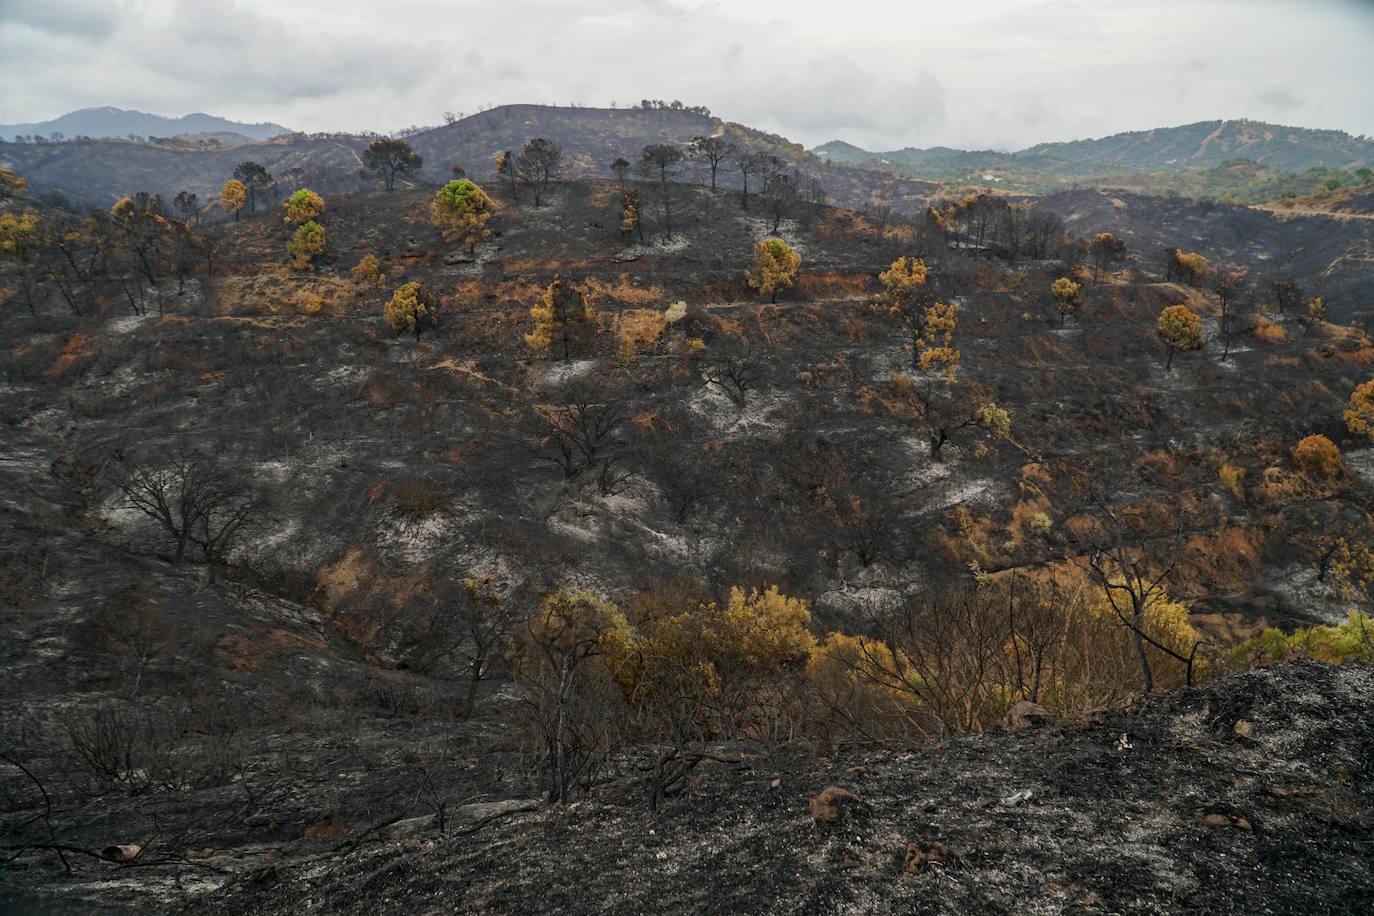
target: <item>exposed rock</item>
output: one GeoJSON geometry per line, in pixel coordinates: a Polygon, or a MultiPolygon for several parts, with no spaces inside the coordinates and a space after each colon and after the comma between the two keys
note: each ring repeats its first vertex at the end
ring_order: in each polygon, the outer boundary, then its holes
{"type": "Polygon", "coordinates": [[[1196,823],[1200,826],[1211,828],[1234,829],[1245,831],[1253,831],[1254,827],[1249,817],[1243,814],[1230,813],[1224,810],[1206,809],[1197,809],[1194,813],[1196,823]]]}
{"type": "Polygon", "coordinates": [[[142,854],[143,848],[142,844],[134,843],[118,844],[107,846],[101,850],[101,857],[111,862],[132,862],[142,854]]]}

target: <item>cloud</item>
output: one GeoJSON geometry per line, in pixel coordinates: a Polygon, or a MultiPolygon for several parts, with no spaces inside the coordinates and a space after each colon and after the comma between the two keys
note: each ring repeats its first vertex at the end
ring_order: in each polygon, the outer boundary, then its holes
{"type": "Polygon", "coordinates": [[[1285,112],[1300,109],[1305,105],[1303,98],[1283,86],[1270,86],[1256,93],[1253,98],[1256,104],[1267,111],[1285,112]]]}
{"type": "Polygon", "coordinates": [[[709,106],[719,114],[812,144],[838,137],[878,148],[939,145],[1008,147],[1223,117],[1260,117],[1374,134],[1374,6],[1342,0],[1158,0],[1149,6],[1122,0],[985,0],[976,5],[914,0],[845,5],[828,0],[791,0],[783,17],[777,7],[710,0],[641,0],[590,6],[582,0],[511,0],[455,6],[442,0],[291,0],[0,0],[0,121],[38,121],[81,106],[113,105],[173,114],[199,109],[248,121],[272,120],[302,129],[390,130],[415,123],[436,123],[444,110],[473,112],[478,106],[520,101],[595,104],[660,97],[709,106]]]}
{"type": "Polygon", "coordinates": [[[118,26],[124,5],[116,0],[1,0],[0,5],[0,22],[23,25],[52,36],[66,36],[87,39],[102,38],[113,34],[118,26]]]}

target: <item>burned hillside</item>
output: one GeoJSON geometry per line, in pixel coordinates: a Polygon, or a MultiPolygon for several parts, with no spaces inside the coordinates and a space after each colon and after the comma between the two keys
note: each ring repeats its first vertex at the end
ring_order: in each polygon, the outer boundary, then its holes
{"type": "Polygon", "coordinates": [[[1270,910],[1352,907],[1370,893],[1358,852],[1368,836],[1367,634],[1374,457],[1360,393],[1374,375],[1374,341],[1344,321],[1353,293],[1301,259],[1274,273],[1254,267],[1263,232],[1246,252],[1207,250],[1167,228],[1103,239],[1102,226],[996,197],[941,202],[912,216],[645,178],[549,180],[536,197],[499,182],[450,183],[444,210],[433,188],[293,195],[290,207],[190,227],[197,256],[178,260],[174,222],[147,196],[84,219],[35,206],[63,240],[4,274],[0,578],[10,691],[3,700],[8,894],[36,911],[112,906],[233,912],[446,907],[522,912],[578,872],[595,892],[569,910],[693,909],[701,868],[717,868],[742,908],[896,910],[939,889],[951,913],[1041,895],[1046,913],[1079,907],[1145,912],[1169,902],[1222,910],[1256,888],[1255,864],[1311,841],[1334,850],[1321,860],[1295,852],[1270,910]],[[858,797],[853,811],[818,827],[805,802],[833,783],[858,797]],[[1018,700],[1063,723],[1019,736],[995,737],[1018,700]],[[975,836],[1015,818],[1063,853],[975,836]],[[635,890],[625,870],[685,861],[661,891],[635,890]],[[1107,866],[1095,865],[1108,824],[1128,841],[1107,866]],[[1243,669],[1295,654],[1351,664],[1243,669]],[[167,231],[167,259],[143,258],[147,234],[167,231]],[[1136,706],[1143,687],[1185,691],[1136,706]]]}

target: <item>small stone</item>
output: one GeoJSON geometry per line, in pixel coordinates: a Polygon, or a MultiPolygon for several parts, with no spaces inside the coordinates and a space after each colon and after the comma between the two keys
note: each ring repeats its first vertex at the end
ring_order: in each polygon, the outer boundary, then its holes
{"type": "Polygon", "coordinates": [[[776,789],[781,786],[781,778],[779,777],[773,779],[770,783],[770,788],[776,789]]]}
{"type": "Polygon", "coordinates": [[[127,843],[125,844],[115,844],[104,847],[101,851],[101,857],[108,861],[117,862],[132,862],[142,854],[143,848],[142,844],[136,843],[127,843]]]}
{"type": "Polygon", "coordinates": [[[812,798],[809,803],[810,811],[819,823],[828,823],[839,819],[847,808],[860,803],[859,797],[846,789],[834,786],[828,786],[820,793],[812,798]]]}
{"type": "Polygon", "coordinates": [[[1238,736],[1244,738],[1250,738],[1253,736],[1254,728],[1252,723],[1247,720],[1241,719],[1236,722],[1233,728],[1234,733],[1238,736]]]}
{"type": "Polygon", "coordinates": [[[1000,800],[999,804],[1005,807],[1017,807],[1029,801],[1033,798],[1033,791],[1026,789],[1017,792],[1000,800]]]}

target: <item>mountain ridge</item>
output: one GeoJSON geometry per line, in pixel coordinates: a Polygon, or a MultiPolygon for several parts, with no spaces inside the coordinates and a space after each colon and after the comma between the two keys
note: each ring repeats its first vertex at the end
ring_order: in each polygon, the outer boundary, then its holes
{"type": "MultiPolygon", "coordinates": [[[[695,136],[717,133],[751,151],[776,155],[791,167],[818,177],[831,200],[857,207],[876,197],[909,211],[922,207],[939,186],[897,175],[824,162],[791,140],[688,110],[603,109],[522,104],[493,108],[432,129],[410,134],[406,139],[425,162],[413,179],[423,183],[443,183],[458,165],[479,184],[495,180],[495,158],[501,151],[518,149],[531,138],[545,137],[563,149],[562,170],[564,178],[611,177],[611,162],[620,155],[634,162],[645,145],[666,143],[683,150],[695,136]]],[[[169,197],[184,189],[213,200],[238,163],[249,158],[265,166],[279,180],[281,193],[302,185],[327,194],[375,188],[376,180],[362,176],[359,156],[376,134],[294,133],[234,149],[191,150],[112,139],[77,143],[7,144],[0,147],[0,161],[28,180],[34,193],[58,192],[74,201],[108,206],[123,195],[141,190],[169,197]]],[[[725,164],[717,178],[720,188],[738,188],[742,178],[733,165],[725,164]]]]}
{"type": "Polygon", "coordinates": [[[265,140],[290,132],[289,128],[270,122],[247,123],[199,112],[172,117],[110,106],[98,106],[71,111],[48,120],[28,123],[0,124],[0,139],[11,140],[20,135],[41,135],[49,138],[55,131],[67,138],[86,136],[94,138],[122,138],[132,134],[140,136],[175,136],[191,134],[235,133],[256,140],[265,140]]]}
{"type": "Polygon", "coordinates": [[[1090,174],[1107,170],[1167,171],[1213,167],[1237,158],[1245,158],[1276,168],[1295,171],[1316,167],[1356,168],[1374,163],[1374,139],[1352,135],[1343,131],[1294,127],[1244,119],[1223,119],[1137,131],[1121,132],[1103,137],[1036,144],[1016,151],[968,150],[939,147],[871,151],[842,140],[829,141],[810,150],[823,158],[852,165],[888,165],[911,172],[924,170],[967,171],[1002,168],[1040,174],[1090,174]]]}

